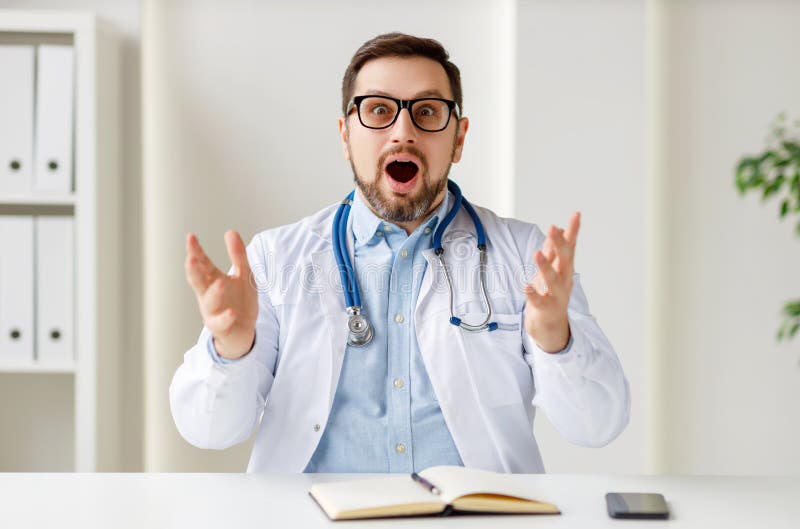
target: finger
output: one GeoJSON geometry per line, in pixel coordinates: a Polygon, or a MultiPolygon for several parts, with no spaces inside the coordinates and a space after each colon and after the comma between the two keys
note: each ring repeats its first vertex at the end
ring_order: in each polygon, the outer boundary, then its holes
{"type": "Polygon", "coordinates": [[[206,255],[195,234],[191,233],[188,233],[186,239],[186,251],[188,255],[193,255],[199,257],[203,257],[207,259],[207,255],[206,255]]]}
{"type": "Polygon", "coordinates": [[[200,248],[199,242],[195,234],[188,232],[186,238],[186,249],[187,253],[193,253],[196,249],[200,248]]]}
{"type": "Polygon", "coordinates": [[[576,243],[578,234],[580,227],[581,213],[576,211],[572,215],[569,221],[569,224],[564,236],[567,241],[571,244],[574,250],[576,243]]]}
{"type": "Polygon", "coordinates": [[[536,288],[539,293],[545,294],[549,291],[549,287],[543,276],[543,273],[538,271],[541,267],[537,262],[537,258],[540,257],[548,262],[552,264],[556,258],[553,249],[553,242],[549,237],[543,246],[541,250],[534,252],[533,260],[537,265],[537,271],[534,275],[530,283],[532,285],[536,288]],[[548,247],[552,255],[552,258],[548,258],[545,252],[548,247]]]}
{"type": "Polygon", "coordinates": [[[555,256],[554,248],[554,244],[551,236],[549,231],[548,234],[543,245],[541,249],[542,252],[549,261],[553,260],[555,256]]]}
{"type": "Polygon", "coordinates": [[[205,293],[213,280],[203,271],[203,267],[199,263],[198,258],[190,255],[188,255],[185,262],[185,272],[187,281],[197,295],[201,295],[205,293]]]}
{"type": "Polygon", "coordinates": [[[216,276],[222,273],[221,272],[208,257],[202,248],[197,238],[193,233],[188,233],[186,239],[187,261],[189,256],[195,258],[196,265],[202,273],[212,276],[216,276]]]}
{"type": "Polygon", "coordinates": [[[541,273],[537,273],[529,284],[532,287],[539,293],[543,295],[549,292],[549,288],[546,283],[541,273]]]}
{"type": "Polygon", "coordinates": [[[540,251],[535,254],[535,261],[547,287],[548,291],[553,294],[558,285],[558,275],[552,265],[544,256],[540,251]]]}
{"type": "Polygon", "coordinates": [[[562,242],[564,230],[552,224],[549,229],[547,238],[545,242],[548,243],[548,247],[550,251],[549,255],[545,254],[552,265],[558,270],[560,270],[561,264],[560,265],[559,255],[557,248],[562,242]]]}
{"type": "Polygon", "coordinates": [[[542,306],[545,302],[545,296],[539,293],[536,289],[532,284],[528,284],[525,288],[525,292],[527,300],[531,305],[538,307],[542,306]]]}
{"type": "Polygon", "coordinates": [[[247,257],[246,248],[238,232],[234,230],[228,230],[225,234],[225,241],[229,257],[235,269],[231,274],[238,277],[245,271],[249,271],[250,269],[247,257]]]}
{"type": "Polygon", "coordinates": [[[554,246],[557,259],[553,266],[560,275],[564,275],[571,274],[573,267],[573,247],[566,239],[563,230],[558,230],[554,237],[554,246]]]}
{"type": "Polygon", "coordinates": [[[220,277],[213,281],[202,297],[202,305],[204,309],[204,317],[208,317],[220,313],[224,308],[224,296],[226,277],[220,277]]]}
{"type": "Polygon", "coordinates": [[[204,322],[205,326],[211,330],[216,335],[226,335],[235,322],[236,318],[233,309],[230,308],[217,314],[207,317],[204,322]]]}

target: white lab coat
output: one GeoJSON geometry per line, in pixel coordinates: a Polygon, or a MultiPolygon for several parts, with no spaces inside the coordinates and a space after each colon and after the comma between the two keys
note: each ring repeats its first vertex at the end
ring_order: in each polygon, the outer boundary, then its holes
{"type": "MultiPolygon", "coordinates": [[[[545,471],[532,428],[536,409],[541,408],[558,431],[572,443],[596,448],[612,441],[628,423],[630,403],[629,388],[617,355],[592,316],[576,273],[568,311],[573,343],[568,353],[551,355],[539,349],[522,326],[525,297],[521,285],[534,269],[531,258],[545,238],[536,225],[499,217],[485,208],[476,207],[488,238],[488,286],[494,319],[501,327],[493,332],[468,333],[449,323],[449,296],[441,269],[432,249],[423,252],[428,263],[413,316],[420,350],[444,418],[465,466],[502,472],[536,473],[545,471]]],[[[214,363],[206,348],[209,331],[204,327],[196,345],[185,353],[183,364],[176,371],[169,392],[172,412],[177,428],[187,441],[200,448],[223,449],[248,439],[256,428],[257,434],[247,472],[302,472],[311,458],[326,427],[346,349],[347,319],[339,275],[331,245],[332,220],[336,204],[291,225],[268,230],[256,235],[246,249],[256,285],[260,292],[255,347],[248,355],[229,365],[214,363]]],[[[472,221],[463,207],[443,235],[443,246],[455,288],[455,313],[469,323],[481,323],[485,316],[478,283],[476,237],[472,221]]],[[[348,228],[348,248],[352,255],[352,231],[348,228]]]]}

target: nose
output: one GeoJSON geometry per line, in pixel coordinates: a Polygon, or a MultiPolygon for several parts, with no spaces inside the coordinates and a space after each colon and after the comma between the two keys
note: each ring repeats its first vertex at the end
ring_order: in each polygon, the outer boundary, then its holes
{"type": "Polygon", "coordinates": [[[405,108],[400,110],[400,112],[396,120],[391,129],[391,142],[397,144],[414,144],[417,139],[417,130],[411,119],[410,111],[406,108],[405,108]]]}

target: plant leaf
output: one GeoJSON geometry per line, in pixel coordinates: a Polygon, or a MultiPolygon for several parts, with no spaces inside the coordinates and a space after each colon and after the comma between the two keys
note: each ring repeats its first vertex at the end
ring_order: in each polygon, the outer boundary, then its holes
{"type": "Polygon", "coordinates": [[[797,159],[800,155],[800,143],[793,141],[782,141],[782,146],[789,154],[791,159],[797,159]]]}
{"type": "Polygon", "coordinates": [[[770,182],[764,187],[762,195],[762,200],[765,200],[780,190],[785,179],[782,175],[778,175],[775,179],[770,182]]]}
{"type": "Polygon", "coordinates": [[[742,195],[749,187],[753,187],[752,182],[753,178],[757,176],[759,171],[758,167],[759,163],[757,159],[750,157],[744,157],[739,163],[736,170],[736,185],[742,195]]]}
{"type": "Polygon", "coordinates": [[[792,317],[800,317],[800,300],[794,300],[786,303],[783,308],[783,314],[791,318],[792,317]]]}
{"type": "Polygon", "coordinates": [[[772,150],[768,150],[763,153],[758,159],[758,164],[764,163],[768,161],[775,160],[773,159],[777,158],[777,154],[773,151],[772,150]]]}

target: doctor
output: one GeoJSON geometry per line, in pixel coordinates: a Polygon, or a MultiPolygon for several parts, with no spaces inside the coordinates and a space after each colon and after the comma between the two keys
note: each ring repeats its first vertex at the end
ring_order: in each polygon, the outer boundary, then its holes
{"type": "Polygon", "coordinates": [[[447,178],[452,163],[460,161],[469,122],[462,114],[460,73],[438,41],[394,33],[377,36],[359,48],[344,74],[339,129],[344,157],[352,166],[357,191],[344,200],[294,224],[260,232],[246,248],[237,232],[228,230],[224,240],[233,266],[227,275],[210,261],[193,234],[187,236],[186,276],[196,295],[204,325],[197,344],[187,351],[170,387],[170,405],[177,428],[187,441],[201,448],[224,449],[257,435],[247,472],[411,472],[438,464],[457,464],[503,472],[532,473],[545,471],[532,428],[537,409],[543,411],[565,439],[582,446],[599,447],[611,442],[628,423],[630,400],[628,384],[614,350],[593,318],[573,267],[580,217],[574,213],[566,229],[551,227],[545,234],[532,224],[498,216],[469,202],[447,178]]]}

